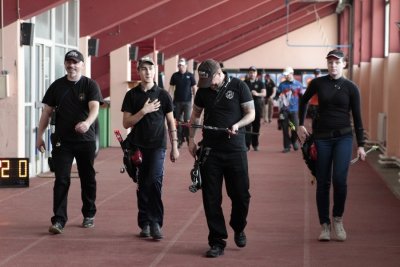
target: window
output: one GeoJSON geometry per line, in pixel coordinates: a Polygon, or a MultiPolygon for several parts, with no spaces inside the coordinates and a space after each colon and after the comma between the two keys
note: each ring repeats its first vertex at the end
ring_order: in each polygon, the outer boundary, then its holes
{"type": "Polygon", "coordinates": [[[46,12],[37,16],[35,20],[35,33],[36,37],[42,38],[45,39],[51,39],[51,17],[50,12],[46,12]]]}
{"type": "Polygon", "coordinates": [[[65,31],[66,31],[65,11],[65,5],[60,5],[62,6],[58,6],[55,10],[55,42],[58,43],[65,44],[66,42],[66,35],[65,31]]]}
{"type": "Polygon", "coordinates": [[[79,19],[79,13],[78,4],[76,0],[72,0],[68,2],[68,15],[67,19],[68,31],[68,45],[74,46],[78,46],[78,39],[77,41],[78,34],[78,30],[77,23],[79,19]]]}
{"type": "Polygon", "coordinates": [[[387,57],[389,53],[389,32],[390,27],[389,22],[390,24],[390,0],[386,0],[385,3],[385,21],[384,26],[385,24],[384,35],[384,56],[387,57]]]}

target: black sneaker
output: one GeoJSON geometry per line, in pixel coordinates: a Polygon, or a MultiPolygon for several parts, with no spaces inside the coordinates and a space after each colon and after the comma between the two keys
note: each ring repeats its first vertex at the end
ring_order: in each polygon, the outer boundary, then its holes
{"type": "Polygon", "coordinates": [[[57,222],[56,222],[51,226],[50,226],[48,231],[53,234],[62,234],[63,232],[64,227],[63,227],[61,223],[57,222]]]}
{"type": "Polygon", "coordinates": [[[150,233],[151,237],[155,240],[161,240],[163,237],[161,230],[161,229],[158,223],[153,223],[150,228],[150,233]]]}
{"type": "Polygon", "coordinates": [[[243,230],[242,232],[235,232],[234,236],[234,240],[237,246],[240,247],[245,247],[247,242],[247,239],[245,234],[243,230]]]}
{"type": "Polygon", "coordinates": [[[94,227],[94,217],[86,217],[83,219],[82,226],[85,228],[90,228],[94,227]]]}
{"type": "Polygon", "coordinates": [[[218,256],[224,255],[224,248],[221,247],[216,245],[213,245],[206,253],[206,257],[213,258],[220,257],[218,256]]]}
{"type": "Polygon", "coordinates": [[[144,237],[145,238],[150,237],[150,227],[149,225],[145,225],[142,229],[140,233],[139,234],[140,237],[144,237]]]}

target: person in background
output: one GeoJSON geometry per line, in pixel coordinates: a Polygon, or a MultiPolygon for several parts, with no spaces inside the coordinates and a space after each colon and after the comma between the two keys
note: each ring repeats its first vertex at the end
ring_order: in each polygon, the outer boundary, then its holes
{"type": "Polygon", "coordinates": [[[165,121],[167,122],[171,146],[170,157],[171,162],[175,162],[179,157],[177,133],[175,122],[173,115],[173,107],[172,100],[167,91],[158,87],[154,82],[155,72],[155,67],[152,58],[148,57],[142,57],[138,63],[138,70],[141,81],[139,85],[129,90],[126,94],[123,101],[121,110],[123,113],[123,126],[127,129],[131,128],[131,131],[127,137],[127,141],[130,147],[136,147],[142,152],[142,162],[139,167],[137,196],[138,210],[138,224],[141,229],[140,237],[152,237],[155,241],[164,238],[161,229],[163,225],[164,209],[162,198],[162,190],[164,171],[164,165],[167,143],[167,130],[165,125],[165,121]]]}
{"type": "Polygon", "coordinates": [[[265,96],[264,107],[264,122],[266,123],[270,123],[272,122],[273,112],[273,100],[275,97],[277,88],[276,87],[275,83],[271,78],[269,74],[266,74],[265,77],[266,97],[265,96]]]}
{"type": "Polygon", "coordinates": [[[258,151],[259,141],[259,135],[262,112],[264,104],[264,98],[266,95],[266,89],[264,83],[258,79],[257,74],[258,74],[257,69],[253,66],[251,66],[248,71],[248,76],[245,82],[250,89],[253,97],[255,109],[255,117],[254,121],[250,124],[246,126],[246,130],[256,134],[246,134],[246,145],[249,151],[251,146],[253,146],[254,151],[258,151]]]}
{"type": "Polygon", "coordinates": [[[355,84],[343,76],[343,71],[346,65],[344,53],[340,50],[332,50],[326,56],[328,71],[328,75],[316,78],[311,81],[305,93],[300,100],[298,136],[304,140],[309,134],[304,124],[307,104],[313,95],[318,95],[319,105],[318,113],[313,123],[312,130],[317,151],[316,170],[316,178],[317,184],[316,197],[319,221],[321,226],[321,232],[318,238],[321,241],[329,241],[331,238],[331,224],[332,222],[336,240],[341,241],[345,241],[347,237],[343,224],[343,217],[347,195],[347,179],[349,167],[352,155],[352,142],[353,138],[352,127],[353,122],[357,143],[357,155],[361,160],[365,160],[366,154],[364,148],[365,139],[361,115],[361,103],[359,89],[355,84]],[[333,185],[333,198],[332,221],[330,216],[330,192],[331,182],[333,185]]]}
{"type": "MultiPolygon", "coordinates": [[[[231,79],[224,74],[218,62],[209,58],[200,64],[198,68],[199,77],[198,88],[194,101],[190,124],[200,124],[201,116],[204,110],[204,125],[227,130],[222,131],[203,128],[203,138],[199,145],[202,150],[209,151],[200,168],[202,179],[202,190],[203,204],[209,229],[208,242],[210,249],[206,252],[206,256],[214,258],[224,254],[228,236],[222,206],[222,185],[225,180],[227,193],[232,202],[232,208],[229,225],[234,229],[234,241],[238,247],[246,247],[247,239],[244,231],[246,226],[250,200],[247,153],[244,130],[246,126],[254,120],[255,116],[254,103],[250,90],[244,82],[236,78],[231,79]]],[[[194,158],[197,154],[198,148],[195,141],[196,128],[190,128],[189,151],[194,158]]]]}
{"type": "Polygon", "coordinates": [[[87,228],[93,228],[96,211],[96,173],[93,166],[96,152],[96,142],[95,123],[99,111],[99,107],[103,100],[98,84],[93,80],[81,74],[84,67],[84,56],[77,50],[72,50],[66,53],[64,60],[64,66],[67,73],[64,77],[58,79],[51,84],[44,96],[42,102],[44,106],[39,122],[36,146],[43,152],[46,148],[43,136],[52,116],[52,124],[55,124],[55,132],[51,135],[52,149],[52,159],[55,175],[55,181],[53,191],[53,215],[51,219],[50,234],[62,234],[68,219],[67,211],[68,193],[71,181],[71,166],[75,158],[81,185],[81,193],[83,205],[81,210],[83,217],[82,227],[87,228]]]}
{"type": "Polygon", "coordinates": [[[302,84],[298,81],[294,79],[294,71],[292,67],[286,67],[283,72],[285,79],[284,81],[280,83],[278,88],[277,93],[279,97],[280,109],[280,114],[283,118],[281,124],[283,136],[283,144],[284,148],[282,152],[285,153],[290,152],[290,148],[292,144],[294,151],[298,150],[296,130],[298,126],[298,103],[301,92],[303,88],[302,84]],[[295,127],[295,129],[288,126],[290,121],[295,127]]]}
{"type": "Polygon", "coordinates": [[[170,81],[170,86],[169,91],[172,96],[173,93],[174,108],[174,112],[175,118],[178,123],[178,147],[179,149],[186,139],[188,143],[188,135],[189,129],[187,125],[183,126],[180,124],[189,122],[192,108],[192,96],[194,96],[196,91],[196,82],[193,74],[187,71],[187,63],[185,59],[181,58],[178,62],[178,68],[179,70],[172,75],[170,81]]]}

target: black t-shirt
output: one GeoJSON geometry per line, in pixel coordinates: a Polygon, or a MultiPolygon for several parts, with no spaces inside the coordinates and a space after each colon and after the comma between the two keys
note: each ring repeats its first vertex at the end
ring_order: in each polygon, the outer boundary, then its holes
{"type": "MultiPolygon", "coordinates": [[[[202,88],[198,89],[195,97],[194,104],[199,107],[204,108],[204,125],[221,128],[229,128],[240,120],[244,115],[241,105],[246,102],[253,101],[252,96],[248,87],[244,82],[236,78],[232,78],[229,82],[226,80],[225,85],[217,91],[210,88],[202,88]]],[[[229,135],[224,131],[211,130],[203,129],[203,142],[205,146],[224,151],[246,151],[245,138],[245,134],[238,134],[229,138],[229,135]]],[[[245,129],[241,128],[238,130],[242,131],[245,129]]]]}
{"type": "Polygon", "coordinates": [[[271,78],[268,82],[267,80],[265,84],[266,86],[266,98],[269,98],[273,93],[273,88],[276,87],[275,83],[271,78]]]}
{"type": "Polygon", "coordinates": [[[123,112],[128,112],[132,114],[135,114],[142,109],[147,99],[153,100],[158,99],[162,105],[159,110],[145,115],[132,129],[132,130],[128,136],[128,140],[130,144],[143,148],[166,148],[166,133],[165,120],[166,114],[173,111],[172,99],[167,91],[155,85],[149,90],[145,92],[141,89],[141,84],[129,90],[126,94],[124,98],[121,110],[123,112]]]}
{"type": "Polygon", "coordinates": [[[318,116],[313,124],[313,130],[323,132],[343,129],[351,126],[350,111],[351,111],[358,144],[360,146],[364,145],[364,134],[361,116],[360,101],[360,94],[357,86],[352,82],[342,77],[336,80],[332,78],[328,75],[316,78],[311,81],[306,91],[300,100],[299,113],[299,122],[302,126],[304,122],[306,106],[311,97],[317,93],[319,102],[318,116]]]}
{"type": "Polygon", "coordinates": [[[88,103],[91,101],[97,101],[101,104],[104,102],[98,85],[95,81],[83,75],[78,82],[68,80],[66,75],[63,77],[58,79],[52,83],[46,92],[43,98],[42,103],[52,107],[56,107],[56,121],[55,132],[61,141],[73,142],[86,141],[95,141],[95,127],[94,122],[86,133],[82,134],[75,131],[76,124],[87,119],[89,112],[89,108],[88,103]]]}
{"type": "Polygon", "coordinates": [[[173,74],[170,81],[170,85],[171,85],[175,86],[174,97],[174,101],[177,102],[190,102],[192,99],[192,88],[190,88],[196,84],[196,83],[195,79],[192,73],[188,72],[183,73],[183,74],[178,71],[173,74]]]}
{"type": "MultiPolygon", "coordinates": [[[[261,93],[261,90],[264,89],[265,89],[265,85],[262,81],[257,79],[253,82],[252,82],[249,80],[245,80],[245,82],[251,91],[256,91],[257,93],[261,93]]],[[[256,104],[262,104],[263,97],[259,96],[256,96],[252,95],[253,98],[256,104]]]]}

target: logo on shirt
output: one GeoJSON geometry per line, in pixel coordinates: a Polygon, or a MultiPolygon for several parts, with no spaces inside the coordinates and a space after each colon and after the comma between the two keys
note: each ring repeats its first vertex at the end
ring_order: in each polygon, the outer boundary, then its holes
{"type": "Polygon", "coordinates": [[[233,99],[234,95],[234,92],[232,91],[227,91],[225,95],[226,98],[229,99],[233,99]]]}
{"type": "Polygon", "coordinates": [[[85,94],[84,93],[80,93],[79,95],[79,99],[81,102],[85,100],[85,94]]]}

